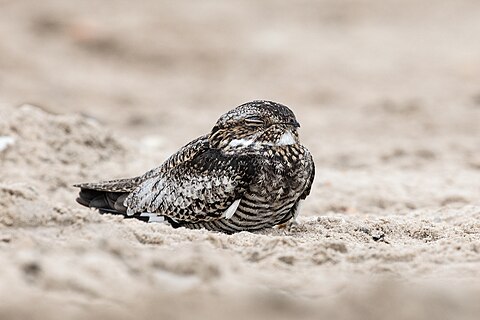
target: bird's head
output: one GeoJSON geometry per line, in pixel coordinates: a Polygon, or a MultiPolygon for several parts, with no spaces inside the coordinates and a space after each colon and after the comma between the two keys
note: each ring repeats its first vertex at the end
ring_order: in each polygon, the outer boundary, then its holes
{"type": "Polygon", "coordinates": [[[294,113],[286,106],[270,101],[259,100],[246,103],[241,105],[221,116],[212,130],[209,139],[211,147],[231,150],[248,148],[255,149],[261,149],[267,147],[272,147],[290,145],[299,143],[297,128],[300,126],[295,117],[294,113]]]}

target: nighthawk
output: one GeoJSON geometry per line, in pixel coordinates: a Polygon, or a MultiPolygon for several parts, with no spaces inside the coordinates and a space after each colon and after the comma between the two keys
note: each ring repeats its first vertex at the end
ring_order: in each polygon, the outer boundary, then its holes
{"type": "Polygon", "coordinates": [[[200,228],[231,233],[242,231],[255,231],[285,223],[297,217],[301,202],[309,195],[315,172],[313,159],[309,151],[300,144],[297,130],[300,126],[291,110],[287,107],[278,103],[263,100],[249,102],[239,106],[221,116],[211,131],[187,144],[158,167],[138,177],[95,183],[87,183],[75,185],[81,189],[77,202],[85,206],[99,209],[101,213],[120,214],[127,218],[136,218],[147,222],[162,221],[170,223],[173,227],[200,228]]]}

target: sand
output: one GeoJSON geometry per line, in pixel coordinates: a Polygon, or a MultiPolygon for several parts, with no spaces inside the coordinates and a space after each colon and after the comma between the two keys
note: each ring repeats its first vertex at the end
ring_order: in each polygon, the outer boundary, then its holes
{"type": "Polygon", "coordinates": [[[428,4],[414,1],[302,1],[302,5],[269,1],[245,1],[240,4],[144,1],[138,6],[126,1],[101,2],[92,10],[93,1],[71,2],[47,0],[36,8],[33,1],[0,1],[0,209],[0,319],[226,319],[478,319],[480,315],[480,47],[480,5],[475,1],[448,1],[428,4]],[[301,139],[314,155],[318,175],[295,228],[229,235],[201,230],[173,229],[163,224],[147,224],[98,213],[75,204],[74,183],[138,175],[159,164],[182,145],[211,129],[218,116],[239,104],[255,98],[273,99],[291,106],[301,124],[301,139]]]}

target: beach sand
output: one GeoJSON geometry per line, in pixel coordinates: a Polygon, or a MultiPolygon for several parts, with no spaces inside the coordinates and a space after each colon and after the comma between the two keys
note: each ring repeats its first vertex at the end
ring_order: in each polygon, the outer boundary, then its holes
{"type": "Polygon", "coordinates": [[[476,319],[480,318],[480,47],[480,5],[475,1],[418,2],[414,1],[304,1],[300,2],[248,1],[237,4],[209,1],[202,3],[145,1],[135,6],[129,1],[77,2],[46,0],[36,7],[34,1],[0,1],[0,185],[0,319],[246,319],[476,319]],[[270,99],[289,105],[301,123],[300,138],[313,154],[317,168],[316,179],[295,227],[288,229],[275,228],[255,233],[242,232],[232,235],[151,224],[104,215],[77,205],[75,183],[139,175],[158,165],[181,146],[210,130],[221,113],[252,99],[270,99]]]}

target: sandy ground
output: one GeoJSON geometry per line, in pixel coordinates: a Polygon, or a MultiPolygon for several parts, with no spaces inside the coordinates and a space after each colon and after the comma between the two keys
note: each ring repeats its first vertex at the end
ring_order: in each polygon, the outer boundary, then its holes
{"type": "Polygon", "coordinates": [[[135,5],[130,1],[0,1],[0,246],[0,319],[176,319],[191,318],[226,319],[320,319],[480,319],[480,41],[480,4],[476,1],[273,1],[144,1],[135,5]],[[242,103],[257,98],[271,99],[291,106],[301,123],[301,139],[314,155],[318,173],[311,194],[305,204],[297,227],[291,230],[270,229],[259,233],[224,234],[172,228],[99,214],[76,205],[73,183],[137,175],[159,164],[177,148],[210,129],[219,115],[242,103]]]}

